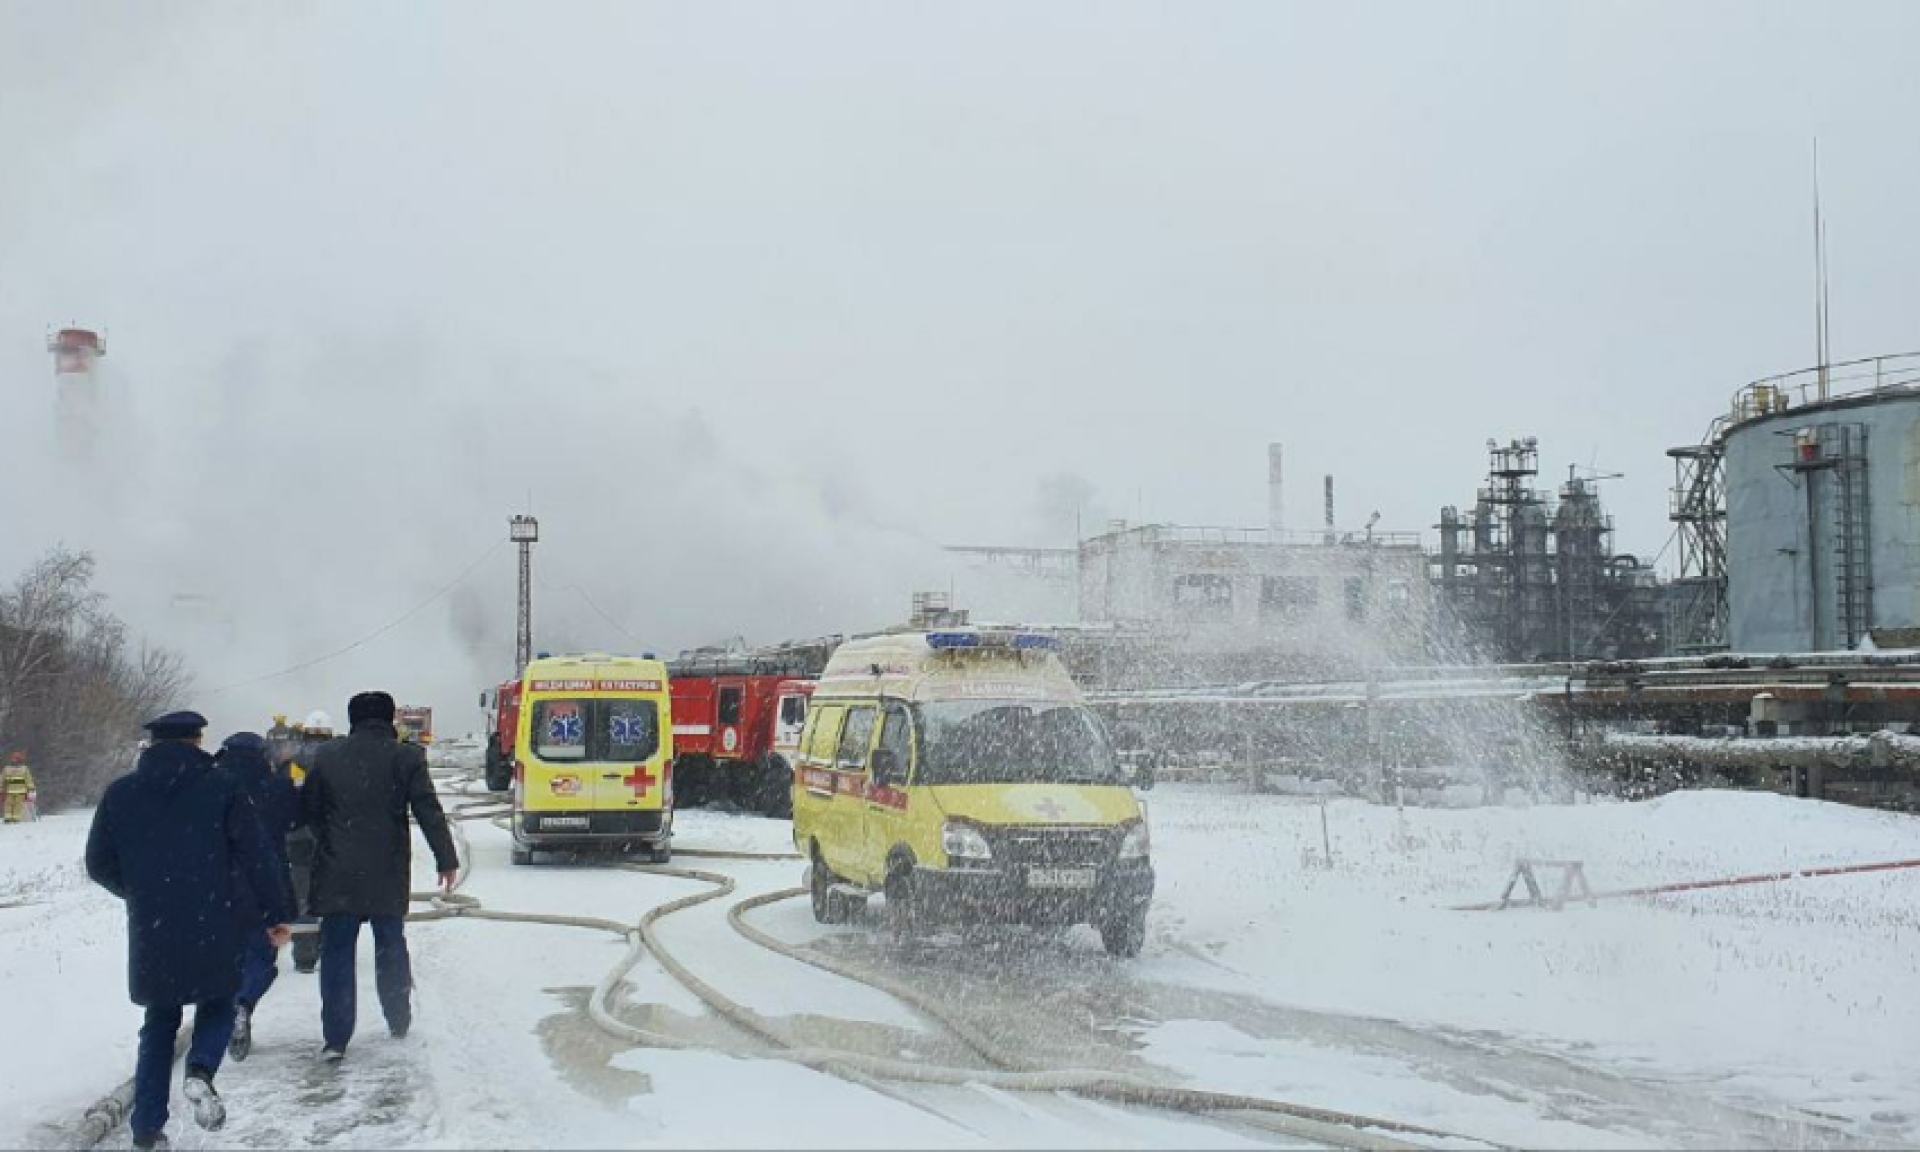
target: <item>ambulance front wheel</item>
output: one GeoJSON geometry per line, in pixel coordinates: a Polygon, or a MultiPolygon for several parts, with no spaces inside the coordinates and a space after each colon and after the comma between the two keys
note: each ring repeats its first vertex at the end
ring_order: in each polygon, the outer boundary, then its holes
{"type": "Polygon", "coordinates": [[[921,912],[914,898],[913,859],[902,851],[897,853],[889,863],[887,876],[882,890],[884,898],[884,925],[889,935],[896,940],[905,940],[916,934],[920,928],[921,912]]]}
{"type": "Polygon", "coordinates": [[[1097,926],[1104,948],[1109,955],[1121,958],[1137,957],[1143,947],[1146,933],[1146,906],[1140,907],[1114,915],[1101,921],[1097,926]]]}
{"type": "Polygon", "coordinates": [[[851,906],[846,896],[833,890],[833,877],[820,858],[816,849],[809,872],[809,889],[812,912],[817,922],[823,924],[844,924],[850,918],[851,906]]]}

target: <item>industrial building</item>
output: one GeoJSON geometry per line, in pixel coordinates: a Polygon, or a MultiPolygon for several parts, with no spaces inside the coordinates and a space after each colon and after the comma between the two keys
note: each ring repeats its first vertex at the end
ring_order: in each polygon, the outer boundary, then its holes
{"type": "Polygon", "coordinates": [[[1683,534],[1682,579],[1691,589],[1684,640],[1688,651],[1807,652],[1920,645],[1920,354],[1903,354],[1825,366],[1753,382],[1740,389],[1700,443],[1669,450],[1678,465],[1672,513],[1683,534]]]}
{"type": "Polygon", "coordinates": [[[1432,606],[1418,534],[1333,527],[1331,478],[1327,478],[1327,522],[1316,531],[1288,531],[1281,518],[1279,446],[1270,449],[1269,525],[1264,528],[1229,528],[1112,522],[1106,532],[1081,541],[1078,550],[1079,616],[1082,624],[1109,629],[1137,654],[1152,653],[1134,676],[1164,683],[1339,675],[1366,664],[1417,661],[1427,657],[1432,606]]]}
{"type": "Polygon", "coordinates": [[[1613,552],[1613,522],[1600,501],[1595,478],[1570,474],[1554,499],[1534,485],[1539,470],[1537,440],[1528,438],[1503,444],[1488,440],[1489,471],[1468,515],[1451,505],[1440,510],[1439,549],[1431,556],[1431,578],[1442,613],[1467,656],[1507,663],[1635,658],[1663,653],[1666,629],[1660,589],[1650,566],[1631,555],[1613,552]]]}

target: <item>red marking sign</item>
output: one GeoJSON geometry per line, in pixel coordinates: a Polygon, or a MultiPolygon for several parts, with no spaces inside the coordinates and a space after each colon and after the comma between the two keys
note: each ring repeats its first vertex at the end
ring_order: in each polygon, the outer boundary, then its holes
{"type": "Polygon", "coordinates": [[[882,784],[868,784],[866,788],[866,797],[870,802],[886,807],[903,811],[908,807],[908,794],[905,790],[882,784]]]}

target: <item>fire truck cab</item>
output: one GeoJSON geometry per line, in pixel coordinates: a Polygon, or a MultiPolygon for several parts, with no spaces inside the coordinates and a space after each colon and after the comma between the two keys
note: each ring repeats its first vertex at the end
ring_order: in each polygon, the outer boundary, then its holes
{"type": "Polygon", "coordinates": [[[515,679],[500,684],[492,692],[481,694],[480,706],[490,713],[484,763],[484,779],[489,791],[504,792],[511,788],[513,777],[513,751],[517,737],[522,681],[515,679]]]}
{"type": "Polygon", "coordinates": [[[777,686],[772,751],[789,765],[797,762],[809,704],[815,685],[812,680],[784,680],[777,686]]]}
{"type": "Polygon", "coordinates": [[[671,857],[673,740],[666,668],[658,660],[592,654],[541,658],[529,662],[521,680],[512,757],[512,863],[531,864],[536,850],[644,846],[656,864],[671,857]]]}
{"type": "Polygon", "coordinates": [[[423,706],[401,706],[396,709],[395,726],[400,738],[425,746],[431,745],[433,741],[432,708],[423,706]]]}
{"type": "Polygon", "coordinates": [[[693,655],[667,662],[671,677],[677,802],[688,807],[721,800],[780,819],[791,815],[792,755],[805,714],[810,682],[795,678],[795,666],[762,657],[693,655]]]}

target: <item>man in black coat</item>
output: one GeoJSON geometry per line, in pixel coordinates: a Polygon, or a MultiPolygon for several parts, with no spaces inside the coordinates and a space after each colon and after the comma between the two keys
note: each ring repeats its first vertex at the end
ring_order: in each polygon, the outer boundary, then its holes
{"type": "Polygon", "coordinates": [[[433,852],[441,886],[451,891],[459,864],[455,845],[429,776],[424,750],[399,741],[394,724],[395,702],[385,692],[365,692],[349,701],[350,734],[324,745],[315,755],[301,791],[302,814],[316,841],[310,892],[310,912],[320,918],[324,1059],[341,1061],[356,1025],[355,965],[360,926],[370,923],[374,940],[377,991],[389,1030],[397,1039],[405,1036],[411,1024],[411,967],[403,930],[411,890],[411,836],[407,817],[410,809],[433,852]]]}
{"type": "MultiPolygon", "coordinates": [[[[228,736],[214,760],[250,801],[263,825],[281,884],[278,904],[292,910],[298,909],[285,850],[287,834],[298,824],[298,795],[289,772],[270,763],[266,738],[244,730],[228,736]]],[[[252,891],[251,886],[240,882],[235,889],[240,899],[235,907],[242,926],[240,976],[235,1023],[227,1051],[234,1061],[244,1061],[251,1052],[252,1018],[258,1005],[277,978],[278,946],[263,933],[244,931],[271,903],[252,891]]]]}
{"type": "Polygon", "coordinates": [[[285,906],[284,882],[253,804],[199,746],[206,719],[195,712],[174,712],[147,723],[153,742],[141,753],[134,771],[110,784],[95,814],[85,851],[88,876],[126,902],[129,933],[129,991],[134,1004],[144,1006],[130,1122],[136,1148],[163,1146],[174,1047],[185,1004],[196,1006],[183,1090],[199,1125],[213,1130],[225,1122],[225,1107],[212,1086],[233,1027],[243,927],[236,913],[239,883],[249,886],[262,902],[250,928],[284,944],[293,910],[285,906]]]}

